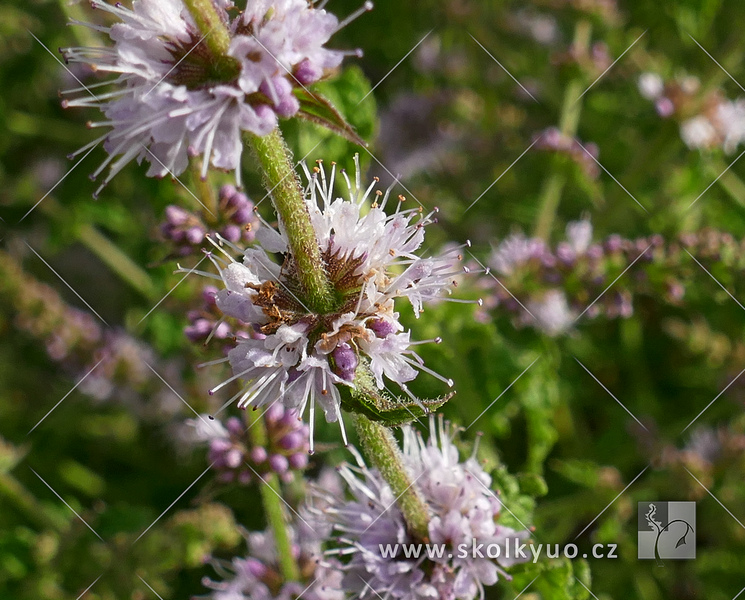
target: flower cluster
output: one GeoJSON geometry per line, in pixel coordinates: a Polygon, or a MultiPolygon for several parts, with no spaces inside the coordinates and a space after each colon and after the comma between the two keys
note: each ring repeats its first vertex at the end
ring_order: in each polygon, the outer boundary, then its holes
{"type": "Polygon", "coordinates": [[[570,330],[578,318],[629,318],[634,312],[632,301],[633,295],[648,294],[673,305],[680,305],[685,296],[695,300],[690,294],[686,294],[684,269],[694,268],[694,275],[703,272],[691,257],[710,265],[719,264],[723,267],[719,279],[725,285],[734,285],[745,266],[745,240],[736,240],[731,234],[711,229],[679,234],[676,239],[666,240],[659,234],[629,240],[615,233],[598,242],[593,242],[593,228],[588,220],[568,223],[565,239],[552,248],[543,240],[526,236],[520,232],[512,234],[495,247],[487,261],[490,272],[481,277],[478,285],[485,293],[482,307],[477,314],[479,319],[486,320],[499,308],[513,315],[516,326],[533,326],[551,335],[559,335],[570,330]],[[634,263],[634,268],[619,278],[634,263]]]}
{"type": "Polygon", "coordinates": [[[424,227],[434,221],[435,211],[425,215],[419,207],[402,210],[405,199],[400,195],[392,215],[385,212],[392,191],[375,191],[375,182],[365,189],[361,186],[359,168],[353,182],[342,170],[350,199],[334,198],[335,164],[328,178],[322,166],[305,172],[309,183],[304,197],[320,249],[324,270],[333,289],[335,304],[325,312],[314,311],[302,301],[296,263],[283,228],[261,227],[256,234],[259,246],[243,250],[234,245],[214,243],[224,256],[210,255],[226,287],[217,293],[216,304],[224,314],[251,325],[256,332],[252,339],[240,340],[227,356],[235,375],[213,391],[239,378],[248,383],[235,397],[240,407],[265,404],[280,396],[287,407],[297,408],[301,415],[310,406],[311,439],[316,403],[320,404],[328,421],[340,420],[341,386],[352,388],[358,366],[364,361],[378,389],[384,389],[384,377],[396,383],[415,402],[420,402],[405,385],[424,370],[452,386],[452,382],[428,369],[416,352],[409,331],[404,331],[393,301],[400,296],[409,300],[417,316],[425,303],[450,292],[454,276],[461,272],[456,266],[462,257],[456,248],[439,257],[421,258],[415,253],[424,241],[424,227]],[[244,255],[240,263],[223,249],[223,244],[244,255]],[[271,259],[274,254],[280,255],[280,264],[271,259]]]}
{"type": "Polygon", "coordinates": [[[110,164],[109,172],[96,194],[132,159],[149,161],[148,176],[178,175],[186,169],[189,156],[202,155],[202,177],[211,165],[220,169],[235,170],[239,182],[243,131],[264,136],[276,126],[277,118],[294,116],[301,108],[293,90],[313,83],[341,64],[345,52],[324,48],[330,37],[360,12],[372,8],[369,2],[344,22],[306,0],[252,1],[234,19],[227,10],[233,8],[231,1],[213,2],[230,37],[227,47],[219,54],[206,36],[218,37],[212,30],[203,36],[182,0],[134,0],[132,9],[93,0],[92,6],[112,14],[121,21],[108,27],[91,24],[92,29],[108,34],[114,45],[110,48],[69,47],[62,51],[67,61],[89,64],[94,71],[118,74],[111,91],[99,92],[100,87],[83,86],[67,93],[82,95],[64,101],[63,106],[94,107],[104,112],[105,120],[90,125],[111,129],[78,151],[77,155],[103,142],[108,156],[93,175],[94,179],[110,164]]]}
{"type": "Polygon", "coordinates": [[[195,253],[202,245],[207,233],[217,233],[229,241],[251,243],[254,239],[259,222],[254,212],[254,205],[245,193],[240,192],[232,185],[224,185],[219,189],[216,214],[206,208],[197,214],[175,205],[168,205],[165,210],[165,220],[160,227],[161,236],[172,246],[172,255],[183,256],[195,253]]]}
{"type": "Polygon", "coordinates": [[[251,445],[246,436],[246,427],[238,417],[230,417],[223,423],[207,415],[188,421],[195,429],[196,439],[209,443],[208,460],[219,472],[219,480],[224,483],[236,482],[247,485],[253,478],[254,474],[262,475],[268,472],[275,472],[286,482],[292,481],[294,475],[293,470],[303,470],[308,465],[308,427],[301,422],[295,412],[284,408],[280,403],[274,403],[262,414],[267,433],[266,445],[251,445]]]}
{"type": "Polygon", "coordinates": [[[211,564],[222,578],[222,582],[207,578],[203,579],[203,584],[212,590],[208,597],[212,600],[294,600],[301,597],[305,600],[343,600],[346,596],[341,586],[341,573],[337,570],[338,564],[336,560],[322,560],[319,534],[304,523],[300,523],[295,527],[287,527],[292,546],[293,556],[299,565],[302,581],[286,581],[279,567],[279,558],[271,531],[245,533],[249,552],[246,558],[233,558],[230,564],[213,558],[211,564]]]}
{"type": "Polygon", "coordinates": [[[230,324],[226,321],[217,307],[216,298],[219,290],[213,286],[204,286],[201,297],[203,306],[199,309],[186,312],[189,323],[184,330],[186,337],[192,342],[197,343],[201,342],[206,344],[211,339],[225,340],[240,335],[247,336],[242,330],[234,331],[230,324]]]}
{"type": "Polygon", "coordinates": [[[652,261],[664,243],[661,236],[626,241],[617,235],[612,235],[602,244],[592,243],[592,226],[588,220],[569,223],[566,229],[566,239],[552,249],[541,239],[528,237],[521,233],[512,234],[495,247],[487,264],[497,275],[488,274],[481,279],[481,286],[492,293],[485,296],[481,318],[488,319],[486,311],[500,307],[505,308],[514,315],[518,326],[535,326],[550,335],[557,335],[568,331],[580,314],[590,318],[602,315],[608,318],[629,317],[633,312],[630,292],[617,284],[611,292],[602,294],[609,283],[635,260],[652,261]]]}
{"type": "Polygon", "coordinates": [[[466,461],[461,461],[453,439],[455,431],[441,419],[436,426],[434,417],[430,417],[430,436],[428,440],[409,426],[404,427],[403,459],[408,470],[413,476],[431,514],[428,530],[430,543],[446,545],[448,552],[437,558],[424,555],[417,559],[406,558],[402,554],[393,558],[382,555],[380,546],[421,542],[412,537],[396,504],[395,495],[376,469],[368,468],[357,454],[358,466],[343,465],[339,470],[353,498],[340,497],[318,486],[312,488],[310,513],[319,524],[337,532],[339,548],[330,552],[347,558],[343,583],[348,590],[358,592],[361,599],[380,597],[408,600],[438,598],[449,600],[483,597],[483,587],[495,584],[499,576],[508,577],[503,568],[518,562],[507,557],[506,544],[529,537],[527,530],[519,532],[498,523],[502,504],[490,488],[491,478],[475,458],[477,447],[466,461]],[[494,544],[502,548],[498,565],[494,560],[471,555],[463,557],[455,550],[463,543],[470,549],[474,540],[486,544],[494,544]]]}
{"type": "Polygon", "coordinates": [[[685,144],[692,149],[706,149],[721,148],[727,153],[732,153],[741,143],[745,142],[745,97],[733,101],[726,99],[718,89],[702,95],[699,80],[690,76],[665,82],[658,74],[647,72],[639,76],[639,89],[642,96],[654,102],[658,114],[664,118],[674,118],[680,122],[680,134],[685,144]]]}
{"type": "Polygon", "coordinates": [[[594,179],[598,177],[600,170],[596,161],[600,152],[596,144],[588,143],[584,145],[578,140],[564,134],[557,127],[549,127],[535,136],[534,135],[535,147],[540,150],[550,151],[564,154],[579,165],[588,176],[594,179]]]}

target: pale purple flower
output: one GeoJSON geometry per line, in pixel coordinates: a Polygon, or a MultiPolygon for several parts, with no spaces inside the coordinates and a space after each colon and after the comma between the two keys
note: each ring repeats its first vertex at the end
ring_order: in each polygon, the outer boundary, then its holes
{"type": "Polygon", "coordinates": [[[574,252],[579,255],[584,254],[588,249],[592,241],[593,230],[592,225],[589,219],[582,219],[584,220],[570,222],[567,224],[566,231],[567,240],[574,252]]]}
{"type": "MultiPolygon", "coordinates": [[[[577,316],[573,310],[569,307],[566,296],[562,290],[556,289],[550,289],[544,293],[542,297],[533,299],[528,303],[527,308],[530,313],[535,319],[534,325],[549,335],[554,336],[564,333],[573,325],[577,316]]],[[[526,321],[530,317],[525,317],[526,321]]]]}
{"type": "Polygon", "coordinates": [[[501,242],[499,246],[495,248],[489,261],[490,266],[503,275],[511,275],[516,269],[533,259],[541,258],[548,250],[546,244],[541,240],[537,238],[528,238],[522,232],[518,232],[511,235],[501,242]]]}
{"type": "Polygon", "coordinates": [[[292,552],[302,574],[301,581],[286,581],[280,571],[279,560],[272,532],[246,532],[248,551],[247,557],[234,557],[231,562],[215,559],[209,561],[222,580],[218,581],[205,577],[201,582],[212,591],[206,596],[212,600],[295,600],[301,597],[305,600],[344,600],[346,596],[341,585],[342,575],[339,569],[340,563],[334,559],[325,559],[321,552],[319,533],[310,528],[301,515],[298,523],[287,528],[292,545],[292,552]]]}
{"type": "Polygon", "coordinates": [[[658,74],[651,72],[645,72],[640,75],[638,81],[638,86],[641,96],[648,100],[655,100],[661,97],[664,91],[664,81],[658,74]]]}
{"type": "Polygon", "coordinates": [[[510,578],[503,569],[518,561],[506,557],[505,545],[529,537],[527,530],[519,532],[498,523],[502,505],[490,488],[492,480],[475,458],[476,448],[469,458],[462,462],[453,440],[456,431],[441,419],[438,426],[431,416],[429,440],[409,426],[404,427],[403,460],[421,493],[430,512],[429,537],[432,543],[445,545],[448,550],[439,557],[422,552],[419,559],[384,556],[379,545],[417,543],[408,530],[393,493],[378,471],[367,466],[355,450],[358,466],[342,465],[339,470],[351,497],[340,496],[320,486],[312,486],[309,511],[314,527],[329,528],[338,535],[335,548],[326,552],[344,557],[344,585],[348,591],[358,592],[361,599],[380,597],[407,600],[441,599],[448,600],[470,600],[483,595],[484,587],[494,585],[500,576],[510,578]],[[470,553],[474,540],[478,543],[500,545],[502,559],[495,560],[470,553]],[[457,550],[463,543],[468,547],[467,557],[457,550]]]}
{"type": "Polygon", "coordinates": [[[305,0],[258,0],[250,2],[244,12],[226,10],[233,7],[231,2],[214,3],[228,29],[231,41],[226,56],[214,56],[182,0],[134,0],[131,8],[92,0],[93,7],[113,14],[121,21],[110,26],[89,25],[112,38],[112,48],[67,48],[62,51],[67,61],[89,64],[95,71],[117,74],[116,78],[102,85],[85,86],[66,92],[77,96],[62,103],[66,106],[100,108],[106,119],[90,125],[110,130],[75,153],[79,154],[103,142],[108,156],[91,177],[96,178],[107,166],[111,168],[96,194],[131,160],[150,162],[148,176],[178,175],[186,169],[190,155],[202,156],[202,177],[209,167],[235,171],[239,184],[243,131],[264,136],[276,126],[277,117],[290,117],[300,109],[293,89],[311,84],[339,65],[347,52],[325,48],[331,36],[361,12],[372,8],[369,2],[341,24],[335,16],[305,0]]]}
{"type": "Polygon", "coordinates": [[[680,134],[682,139],[687,146],[692,149],[703,149],[708,148],[714,145],[717,139],[717,130],[710,120],[705,115],[698,115],[682,122],[680,126],[680,134]]]}
{"type": "Polygon", "coordinates": [[[368,362],[378,388],[385,388],[385,378],[393,382],[418,403],[406,385],[422,370],[452,386],[452,382],[428,369],[413,348],[417,345],[401,325],[394,301],[398,298],[407,298],[418,317],[424,303],[447,296],[461,270],[459,248],[452,248],[439,257],[420,258],[416,253],[423,243],[425,226],[433,222],[436,210],[426,215],[419,207],[403,209],[404,199],[399,197],[390,214],[391,188],[384,193],[375,191],[375,183],[363,189],[358,167],[354,182],[343,172],[348,189],[348,200],[333,196],[336,169],[334,165],[328,178],[322,167],[312,173],[305,167],[308,184],[305,197],[326,270],[338,301],[328,313],[320,314],[307,307],[300,295],[295,264],[283,228],[260,227],[256,235],[259,246],[244,250],[223,240],[214,243],[224,256],[210,254],[225,286],[216,296],[217,307],[226,315],[243,321],[259,333],[252,339],[240,340],[225,360],[231,364],[235,375],[212,391],[240,378],[246,384],[235,397],[239,407],[265,404],[279,397],[287,407],[296,408],[301,415],[308,409],[312,437],[316,405],[320,406],[328,422],[341,421],[340,386],[353,386],[354,372],[361,359],[368,362]],[[243,255],[243,262],[237,262],[223,246],[243,255]],[[276,263],[271,254],[280,254],[282,265],[276,263]]]}

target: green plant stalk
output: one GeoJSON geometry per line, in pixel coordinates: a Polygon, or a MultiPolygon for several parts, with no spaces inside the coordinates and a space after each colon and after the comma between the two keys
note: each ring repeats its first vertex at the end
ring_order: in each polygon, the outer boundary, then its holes
{"type": "MultiPolygon", "coordinates": [[[[534,231],[534,236],[547,241],[550,235],[566,180],[559,157],[555,157],[551,164],[551,173],[545,182],[540,195],[540,208],[534,231]]],[[[559,129],[563,135],[574,138],[577,132],[580,118],[582,105],[580,97],[586,82],[583,76],[579,75],[571,80],[565,91],[559,121],[559,129]]],[[[573,45],[581,54],[589,49],[591,38],[591,23],[581,20],[575,26],[573,45]]]]}
{"type": "Polygon", "coordinates": [[[197,27],[204,38],[204,42],[215,57],[226,57],[230,44],[230,35],[227,26],[213,4],[212,0],[183,0],[186,6],[194,20],[197,27]]]}
{"type": "Polygon", "coordinates": [[[273,203],[285,229],[292,254],[297,264],[297,273],[310,308],[320,313],[330,312],[334,305],[334,297],[323,264],[319,245],[302,192],[299,180],[295,172],[290,153],[279,130],[277,129],[265,136],[248,135],[248,140],[254,149],[265,175],[267,187],[272,191],[273,203]]]}
{"type": "Polygon", "coordinates": [[[189,162],[189,167],[192,177],[193,182],[197,189],[197,197],[202,201],[199,209],[206,208],[207,212],[204,216],[207,221],[214,224],[218,221],[219,211],[217,199],[214,192],[214,188],[209,179],[209,173],[207,178],[202,178],[201,174],[202,168],[202,161],[195,157],[190,157],[189,162]]]}
{"type": "Polygon", "coordinates": [[[64,523],[50,517],[47,512],[30,492],[9,473],[0,472],[0,496],[4,497],[9,503],[26,516],[28,520],[41,530],[50,529],[59,531],[64,528],[64,523]]]}
{"type": "MultiPolygon", "coordinates": [[[[281,572],[286,581],[300,581],[300,570],[292,552],[292,544],[289,536],[278,477],[275,473],[267,473],[259,483],[259,489],[266,517],[272,530],[281,572]]],[[[247,435],[252,445],[266,447],[268,442],[266,429],[263,417],[258,412],[249,408],[246,412],[246,419],[248,427],[247,435]]]]}
{"type": "Polygon", "coordinates": [[[140,267],[119,248],[90,224],[84,224],[78,230],[78,239],[116,274],[140,294],[149,299],[154,299],[156,295],[155,288],[148,274],[140,267]]]}
{"type": "Polygon", "coordinates": [[[358,413],[353,413],[353,418],[361,444],[366,456],[370,459],[385,480],[389,484],[410,531],[419,540],[424,541],[428,540],[429,511],[424,500],[415,484],[416,480],[412,480],[403,463],[403,457],[396,441],[389,428],[358,413]]]}
{"type": "Polygon", "coordinates": [[[727,167],[723,161],[713,161],[710,166],[710,172],[718,177],[717,182],[736,203],[741,210],[745,205],[745,183],[741,180],[737,174],[727,167]]]}
{"type": "MultiPolygon", "coordinates": [[[[111,241],[93,226],[87,223],[79,226],[75,229],[77,239],[127,284],[148,299],[154,299],[156,295],[156,289],[148,273],[144,270],[111,241]]],[[[55,219],[60,219],[68,216],[55,198],[49,197],[40,206],[40,210],[45,214],[55,219]]]]}

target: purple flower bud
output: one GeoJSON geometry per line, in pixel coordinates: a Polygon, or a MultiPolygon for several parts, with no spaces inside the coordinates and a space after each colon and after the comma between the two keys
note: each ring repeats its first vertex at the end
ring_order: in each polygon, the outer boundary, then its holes
{"type": "Polygon", "coordinates": [[[356,353],[352,347],[348,344],[344,343],[337,346],[332,354],[336,366],[337,374],[342,378],[350,381],[354,379],[354,375],[358,364],[358,358],[356,353]]]}
{"type": "Polygon", "coordinates": [[[260,446],[255,446],[257,447],[252,448],[250,454],[251,461],[257,464],[262,463],[267,460],[268,455],[266,449],[260,446]]]}
{"type": "Polygon", "coordinates": [[[300,470],[306,468],[308,464],[308,455],[305,453],[297,453],[289,456],[289,463],[292,468],[300,470]]]}
{"type": "Polygon", "coordinates": [[[192,244],[198,244],[202,242],[206,234],[205,230],[197,226],[193,226],[188,228],[185,232],[185,237],[188,242],[192,244]]]}
{"type": "Polygon", "coordinates": [[[232,444],[229,440],[222,438],[215,438],[210,441],[209,450],[210,455],[215,455],[215,456],[223,454],[229,450],[232,446],[232,444]]]}
{"type": "Polygon", "coordinates": [[[251,481],[251,472],[249,471],[241,471],[238,476],[238,480],[240,484],[245,485],[249,484],[251,481]]]}
{"type": "Polygon", "coordinates": [[[565,242],[560,242],[556,249],[556,255],[559,260],[566,265],[571,265],[574,261],[576,257],[575,253],[569,243],[565,242]]]}
{"type": "Polygon", "coordinates": [[[264,416],[267,422],[270,424],[279,420],[284,416],[285,412],[283,405],[279,402],[275,402],[266,410],[264,416]]]}
{"type": "Polygon", "coordinates": [[[605,243],[606,250],[610,253],[616,253],[620,251],[622,247],[622,237],[618,234],[613,234],[608,237],[605,243]]]}
{"type": "Polygon", "coordinates": [[[296,66],[294,71],[294,75],[298,82],[303,85],[308,85],[318,80],[322,77],[323,73],[322,69],[312,63],[309,59],[305,59],[296,66]]]}
{"type": "Polygon", "coordinates": [[[298,99],[292,95],[287,95],[282,100],[275,108],[277,114],[281,117],[288,118],[296,114],[300,107],[298,99]]]}
{"type": "Polygon", "coordinates": [[[196,342],[200,341],[208,336],[212,328],[212,324],[206,319],[200,318],[195,321],[184,329],[185,334],[189,340],[196,343],[196,342]]]}
{"type": "Polygon", "coordinates": [[[231,334],[231,329],[229,324],[225,322],[221,322],[215,329],[214,337],[218,339],[224,339],[228,338],[231,334]]]}
{"type": "Polygon", "coordinates": [[[219,191],[219,197],[222,199],[228,199],[228,206],[230,206],[230,202],[237,193],[236,187],[230,184],[226,184],[221,187],[219,191]]]}
{"type": "Polygon", "coordinates": [[[185,224],[192,216],[187,210],[175,205],[168,205],[165,210],[166,221],[171,225],[178,226],[185,224]]]}
{"type": "Polygon", "coordinates": [[[271,469],[275,472],[280,474],[286,472],[289,467],[289,463],[288,459],[284,456],[279,454],[275,454],[269,457],[269,465],[271,469]]]}
{"type": "Polygon", "coordinates": [[[235,223],[239,225],[244,225],[252,222],[254,215],[254,208],[252,203],[249,203],[244,206],[237,208],[231,217],[231,220],[235,223]]]}
{"type": "Polygon", "coordinates": [[[665,97],[661,97],[655,101],[655,106],[656,110],[660,117],[665,118],[670,117],[675,111],[675,105],[669,98],[665,97]]]}
{"type": "Polygon", "coordinates": [[[590,259],[594,260],[598,260],[602,258],[603,254],[603,247],[599,244],[591,244],[588,248],[586,254],[590,259]]]}
{"type": "Polygon", "coordinates": [[[240,241],[242,233],[241,228],[237,225],[233,224],[229,224],[224,227],[221,232],[221,235],[227,240],[234,243],[240,241]]]}
{"type": "Polygon", "coordinates": [[[281,427],[297,427],[300,422],[297,411],[290,409],[286,409],[277,424],[281,427]]]}
{"type": "Polygon", "coordinates": [[[254,558],[249,557],[243,562],[243,566],[247,574],[251,575],[257,578],[263,578],[266,574],[268,570],[266,566],[261,562],[254,558]]]}
{"type": "Polygon", "coordinates": [[[233,448],[226,453],[225,458],[225,463],[229,468],[234,469],[238,467],[242,463],[243,459],[243,454],[238,448],[233,448]]]}
{"type": "Polygon", "coordinates": [[[240,419],[236,417],[230,417],[225,424],[227,430],[232,436],[239,437],[243,435],[244,431],[244,426],[240,419]]]}
{"type": "Polygon", "coordinates": [[[209,307],[215,306],[218,289],[213,286],[204,286],[202,293],[202,298],[206,305],[209,307]]]}
{"type": "Polygon", "coordinates": [[[294,431],[289,433],[282,437],[279,441],[279,447],[285,450],[292,450],[301,447],[304,441],[304,437],[300,431],[294,431]]]}
{"type": "Polygon", "coordinates": [[[377,337],[382,338],[386,338],[390,334],[395,333],[397,330],[396,326],[392,323],[382,318],[378,318],[367,322],[367,326],[374,332],[377,337]]]}

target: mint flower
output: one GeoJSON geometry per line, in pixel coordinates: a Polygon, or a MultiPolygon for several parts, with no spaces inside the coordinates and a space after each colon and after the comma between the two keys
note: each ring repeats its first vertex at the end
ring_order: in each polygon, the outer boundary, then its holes
{"type": "Polygon", "coordinates": [[[226,357],[235,375],[212,391],[240,378],[246,385],[235,397],[239,407],[264,405],[278,398],[289,408],[297,408],[301,415],[309,408],[311,439],[316,405],[322,409],[328,422],[341,421],[341,389],[354,387],[355,373],[364,360],[378,389],[385,389],[386,379],[398,385],[416,404],[420,402],[405,385],[423,371],[452,386],[452,382],[427,368],[414,349],[416,344],[400,322],[394,300],[406,297],[418,317],[424,303],[449,295],[454,277],[463,271],[456,266],[462,257],[456,248],[439,257],[420,258],[416,253],[424,241],[424,226],[433,222],[436,211],[424,215],[420,207],[405,209],[403,196],[392,202],[390,191],[375,191],[376,181],[366,188],[361,186],[359,169],[353,182],[342,171],[348,190],[348,199],[334,197],[335,165],[328,178],[323,168],[304,169],[309,182],[304,196],[321,251],[324,269],[333,288],[336,305],[327,313],[314,312],[304,303],[296,265],[283,230],[265,226],[257,230],[258,247],[242,249],[223,240],[216,246],[220,252],[210,255],[225,286],[216,296],[216,306],[226,315],[250,325],[256,333],[252,339],[240,340],[226,357]],[[240,262],[225,250],[225,246],[243,257],[240,262]],[[393,203],[392,213],[384,212],[393,203]]]}
{"type": "Polygon", "coordinates": [[[293,91],[321,79],[329,70],[337,68],[347,52],[324,48],[330,37],[361,12],[371,9],[369,2],[341,24],[336,17],[306,0],[252,1],[241,13],[229,2],[215,3],[231,36],[226,56],[214,56],[182,0],[134,0],[131,9],[94,0],[92,6],[114,15],[120,21],[110,26],[88,25],[110,37],[113,45],[107,48],[74,47],[61,50],[68,61],[88,64],[94,71],[118,75],[108,82],[67,91],[74,97],[63,101],[65,107],[96,107],[104,113],[105,120],[89,124],[94,128],[108,128],[107,132],[76,152],[75,156],[102,142],[109,155],[91,177],[96,178],[109,166],[109,171],[95,195],[129,162],[146,160],[150,165],[147,176],[179,175],[186,169],[189,156],[201,155],[203,178],[210,164],[218,169],[235,170],[239,185],[243,131],[262,136],[273,130],[279,117],[291,117],[301,108],[293,91]]]}
{"type": "Polygon", "coordinates": [[[295,526],[287,526],[292,546],[292,552],[301,569],[303,581],[285,581],[278,566],[279,560],[272,532],[245,532],[249,552],[245,558],[235,557],[230,562],[214,559],[210,561],[214,569],[222,579],[217,581],[204,577],[203,584],[211,590],[207,598],[214,600],[294,600],[301,597],[305,600],[343,600],[346,596],[341,586],[342,578],[337,560],[322,560],[319,535],[302,522],[295,526]]]}
{"type": "MultiPolygon", "coordinates": [[[[503,568],[521,561],[506,551],[529,536],[527,531],[518,532],[498,523],[502,506],[495,494],[490,491],[491,479],[475,458],[476,448],[469,458],[462,462],[453,440],[455,429],[441,419],[436,426],[434,417],[430,417],[430,435],[426,442],[421,434],[408,425],[404,427],[403,462],[414,478],[430,512],[429,542],[447,547],[442,557],[430,556],[423,550],[419,558],[405,558],[400,545],[420,543],[409,532],[392,491],[377,470],[368,467],[356,451],[357,465],[342,465],[339,470],[351,499],[335,494],[320,486],[312,486],[309,511],[320,528],[330,529],[337,534],[337,548],[325,552],[328,556],[338,555],[341,560],[347,559],[343,584],[348,591],[357,592],[362,600],[379,597],[406,600],[442,599],[449,600],[470,600],[484,595],[484,586],[494,585],[500,576],[509,578],[503,568]],[[501,547],[500,558],[496,560],[470,552],[475,542],[484,546],[491,544],[501,547]],[[399,554],[393,557],[382,555],[381,546],[399,544],[399,554]]],[[[531,553],[525,548],[526,560],[531,553]]]]}

